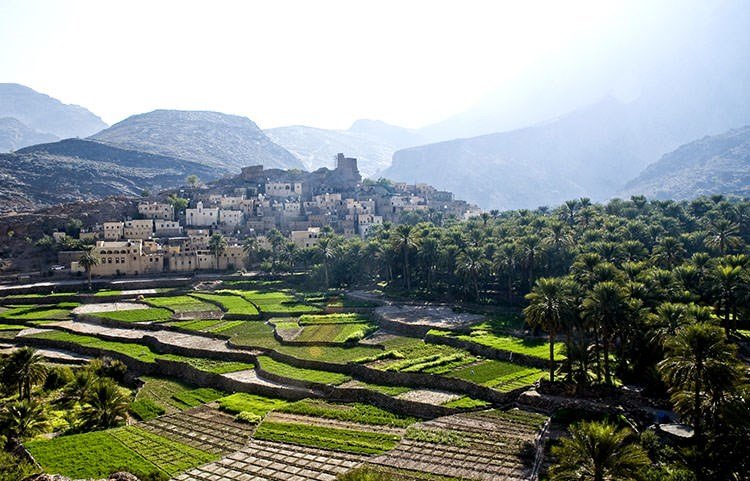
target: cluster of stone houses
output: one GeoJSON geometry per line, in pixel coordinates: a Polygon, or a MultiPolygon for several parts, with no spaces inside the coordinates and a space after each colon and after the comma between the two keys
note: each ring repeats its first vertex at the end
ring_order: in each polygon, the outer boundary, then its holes
{"type": "MultiPolygon", "coordinates": [[[[169,271],[173,272],[213,269],[241,268],[246,256],[241,245],[242,238],[257,237],[260,245],[267,245],[265,234],[274,229],[281,231],[299,248],[315,247],[325,225],[346,237],[360,236],[365,239],[372,228],[386,222],[398,223],[405,213],[430,210],[461,219],[480,213],[479,208],[455,199],[450,192],[440,191],[428,185],[362,183],[355,159],[338,154],[335,169],[320,169],[314,172],[288,171],[253,166],[242,169],[242,174],[234,178],[217,181],[207,188],[190,192],[190,205],[182,212],[176,213],[172,204],[165,202],[141,202],[138,206],[139,219],[116,220],[105,222],[94,231],[82,234],[97,239],[93,252],[101,262],[91,270],[94,275],[135,275],[169,271]],[[227,247],[217,256],[209,250],[210,234],[221,231],[227,241],[227,247]]],[[[83,271],[76,259],[71,261],[72,271],[83,271]]]]}

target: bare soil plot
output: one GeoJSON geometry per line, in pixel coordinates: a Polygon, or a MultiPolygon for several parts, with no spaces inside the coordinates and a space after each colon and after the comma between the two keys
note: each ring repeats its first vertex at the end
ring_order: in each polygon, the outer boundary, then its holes
{"type": "Polygon", "coordinates": [[[439,418],[410,427],[401,443],[394,449],[367,462],[392,469],[401,469],[457,478],[489,481],[493,480],[520,481],[528,479],[533,462],[535,437],[545,418],[539,415],[518,410],[507,412],[489,411],[478,413],[467,413],[439,418]]]}
{"type": "Polygon", "coordinates": [[[128,310],[149,309],[148,305],[130,302],[113,302],[111,303],[83,304],[72,310],[72,314],[90,314],[103,312],[107,312],[128,310]]]}
{"type": "Polygon", "coordinates": [[[141,428],[205,452],[222,455],[238,450],[245,446],[254,428],[253,425],[236,421],[234,416],[222,412],[216,409],[204,405],[193,409],[163,416],[147,421],[139,425],[141,428]]]}
{"type": "Polygon", "coordinates": [[[337,475],[344,473],[355,467],[365,460],[363,456],[309,447],[293,446],[282,443],[252,440],[247,447],[238,452],[233,453],[216,462],[205,465],[173,478],[176,481],[234,481],[238,480],[255,481],[334,481],[337,475]]]}
{"type": "Polygon", "coordinates": [[[410,326],[416,326],[434,329],[446,329],[465,328],[485,320],[484,316],[476,314],[464,313],[458,313],[447,307],[439,306],[391,306],[383,306],[376,309],[376,315],[386,320],[410,326]]]}
{"type": "Polygon", "coordinates": [[[461,395],[459,394],[436,390],[426,389],[414,389],[398,395],[395,398],[435,405],[443,405],[448,402],[453,401],[461,397],[461,395]]]}

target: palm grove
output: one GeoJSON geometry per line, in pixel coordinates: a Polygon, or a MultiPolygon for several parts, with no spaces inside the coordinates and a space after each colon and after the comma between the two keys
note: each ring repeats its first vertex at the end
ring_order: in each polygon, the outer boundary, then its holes
{"type": "MultiPolygon", "coordinates": [[[[716,196],[687,202],[651,201],[639,196],[598,205],[584,199],[569,201],[556,209],[493,211],[464,222],[445,219],[437,213],[410,214],[401,225],[384,225],[366,239],[344,239],[329,232],[315,248],[297,249],[276,232],[269,235],[271,249],[261,249],[255,241],[247,242],[250,262],[272,271],[313,268],[313,280],[331,287],[378,283],[391,293],[408,297],[523,306],[527,328],[564,344],[565,359],[554,359],[555,350],[550,346],[550,379],[572,386],[577,392],[612,389],[622,383],[641,384],[650,395],[667,398],[683,421],[694,428],[691,446],[665,457],[651,452],[654,462],[644,471],[627,463],[619,475],[604,464],[586,474],[580,462],[554,469],[555,479],[632,479],[650,472],[654,479],[748,479],[748,452],[741,446],[750,435],[750,408],[745,367],[737,350],[744,345],[750,296],[750,258],[745,253],[750,237],[750,202],[716,196]]],[[[579,456],[585,447],[622,444],[636,460],[648,460],[638,446],[631,446],[632,434],[608,426],[586,423],[576,426],[572,440],[579,439],[579,456]]],[[[567,458],[574,447],[570,440],[558,449],[568,449],[567,458]]]]}

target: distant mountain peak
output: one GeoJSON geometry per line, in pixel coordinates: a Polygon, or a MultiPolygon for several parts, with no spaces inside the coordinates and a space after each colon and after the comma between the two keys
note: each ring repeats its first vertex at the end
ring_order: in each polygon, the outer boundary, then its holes
{"type": "Polygon", "coordinates": [[[268,168],[304,168],[303,164],[292,154],[270,140],[250,118],[210,111],[195,111],[158,109],[150,112],[134,115],[92,136],[94,140],[129,149],[174,157],[197,162],[217,168],[224,172],[237,172],[244,166],[262,164],[268,168]]]}
{"type": "Polygon", "coordinates": [[[86,137],[108,126],[100,118],[83,107],[76,105],[68,105],[48,95],[36,91],[26,86],[15,83],[0,83],[0,117],[10,117],[16,119],[29,128],[40,134],[51,134],[59,138],[86,137]]]}

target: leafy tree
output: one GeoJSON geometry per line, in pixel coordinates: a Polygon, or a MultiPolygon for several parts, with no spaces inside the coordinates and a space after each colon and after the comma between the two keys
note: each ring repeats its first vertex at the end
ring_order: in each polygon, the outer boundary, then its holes
{"type": "Polygon", "coordinates": [[[195,189],[199,183],[199,179],[198,179],[197,175],[191,174],[186,177],[186,182],[191,188],[195,189]]]}
{"type": "Polygon", "coordinates": [[[633,434],[629,429],[619,429],[614,425],[598,422],[581,422],[570,427],[571,437],[562,439],[559,445],[553,446],[552,452],[557,461],[550,469],[550,481],[635,481],[641,479],[641,473],[651,462],[646,452],[635,442],[633,434]]]}

